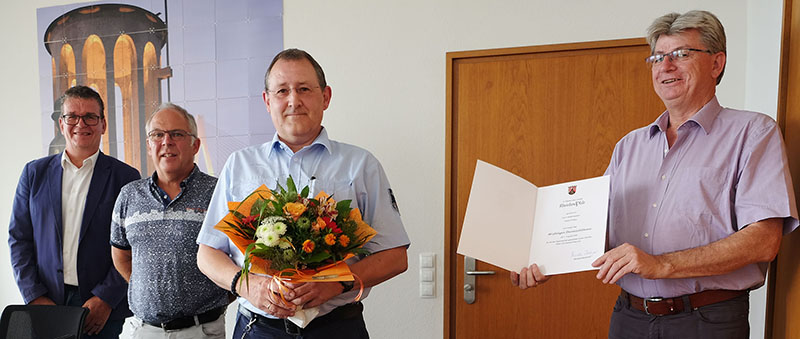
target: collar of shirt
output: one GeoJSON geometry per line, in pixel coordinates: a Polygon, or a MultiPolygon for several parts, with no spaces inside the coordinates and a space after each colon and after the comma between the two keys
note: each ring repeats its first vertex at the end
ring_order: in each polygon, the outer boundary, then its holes
{"type": "Polygon", "coordinates": [[[61,163],[62,169],[69,169],[74,171],[79,170],[84,168],[88,165],[93,168],[99,155],[99,148],[94,154],[84,160],[81,167],[79,168],[73,164],[68,155],[66,151],[62,151],[61,163]]]}
{"type": "MultiPolygon", "coordinates": [[[[315,147],[315,145],[320,145],[331,154],[331,143],[326,130],[323,126],[320,133],[310,145],[303,147],[299,152],[309,148],[315,147]]],[[[280,140],[277,131],[273,137],[272,141],[268,143],[269,147],[267,157],[268,158],[272,157],[273,151],[277,149],[282,150],[290,154],[294,154],[290,147],[280,140]]]]}
{"type": "MultiPolygon", "coordinates": [[[[710,101],[703,106],[700,110],[687,120],[687,122],[691,121],[700,126],[706,134],[709,134],[718,115],[721,112],[722,108],[715,95],[710,101]]],[[[667,130],[669,122],[669,111],[664,111],[650,126],[650,138],[654,137],[659,132],[663,132],[667,130]]]]}
{"type": "MultiPolygon", "coordinates": [[[[163,204],[165,208],[173,201],[169,196],[157,183],[157,172],[154,171],[151,177],[148,178],[148,183],[153,194],[157,196],[163,204]]],[[[193,169],[190,173],[188,177],[181,181],[180,186],[182,191],[177,195],[175,199],[181,196],[187,187],[188,187],[195,175],[199,170],[195,163],[193,169]]]]}

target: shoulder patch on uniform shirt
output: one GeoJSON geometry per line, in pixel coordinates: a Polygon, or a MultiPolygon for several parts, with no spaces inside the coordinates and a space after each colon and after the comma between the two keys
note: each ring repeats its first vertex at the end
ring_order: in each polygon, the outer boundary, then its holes
{"type": "Polygon", "coordinates": [[[388,191],[389,196],[392,207],[398,212],[398,214],[400,213],[399,210],[396,199],[391,188],[389,188],[388,191]]]}
{"type": "Polygon", "coordinates": [[[397,199],[394,198],[394,191],[393,193],[391,187],[389,190],[389,201],[393,202],[392,203],[392,209],[393,207],[396,212],[397,210],[397,214],[400,214],[400,210],[397,206],[397,199]]]}

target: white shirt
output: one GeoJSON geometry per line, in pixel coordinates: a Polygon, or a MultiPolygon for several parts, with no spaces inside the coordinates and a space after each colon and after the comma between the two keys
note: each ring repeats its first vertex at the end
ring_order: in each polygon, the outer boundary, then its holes
{"type": "Polygon", "coordinates": [[[99,151],[83,161],[83,165],[79,168],[71,162],[66,152],[62,152],[61,164],[63,169],[62,182],[62,206],[63,230],[62,253],[64,284],[78,286],[77,266],[78,244],[85,204],[91,180],[99,151]]]}

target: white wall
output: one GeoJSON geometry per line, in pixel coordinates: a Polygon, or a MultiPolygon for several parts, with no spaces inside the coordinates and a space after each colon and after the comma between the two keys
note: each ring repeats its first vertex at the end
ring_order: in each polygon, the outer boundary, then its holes
{"type": "MultiPolygon", "coordinates": [[[[747,1],[747,39],[745,101],[742,107],[747,109],[766,113],[775,118],[777,113],[777,106],[780,63],[780,40],[782,29],[782,21],[783,1],[747,1]]],[[[750,318],[751,324],[759,324],[758,327],[751,328],[751,338],[763,337],[763,326],[765,319],[766,286],[751,293],[751,310],[750,318]]]]}
{"type": "MultiPolygon", "coordinates": [[[[394,1],[356,0],[285,1],[285,46],[307,49],[325,67],[334,96],[324,122],[332,138],[362,146],[370,150],[380,159],[392,182],[411,241],[408,272],[376,288],[366,301],[366,318],[372,336],[378,338],[438,338],[442,337],[445,140],[445,52],[454,51],[640,37],[649,23],[656,17],[670,11],[684,12],[691,9],[707,9],[718,15],[726,27],[728,38],[728,65],[724,80],[718,89],[719,100],[726,106],[761,110],[774,116],[777,94],[778,55],[782,2],[778,0],[726,0],[651,2],[632,0],[583,1],[579,0],[548,1],[540,0],[416,0],[394,1]],[[423,252],[436,253],[437,282],[435,299],[418,299],[418,255],[423,252]]],[[[53,0],[13,0],[1,4],[5,19],[0,22],[6,45],[1,69],[5,80],[0,86],[6,127],[0,138],[6,160],[0,166],[0,232],[5,235],[13,194],[20,171],[24,163],[40,155],[40,118],[38,114],[38,74],[35,57],[36,45],[41,39],[35,31],[35,8],[72,2],[53,0]]],[[[0,250],[0,306],[21,301],[10,271],[7,246],[0,250]]],[[[763,337],[763,288],[753,296],[751,318],[752,338],[763,337]]]]}

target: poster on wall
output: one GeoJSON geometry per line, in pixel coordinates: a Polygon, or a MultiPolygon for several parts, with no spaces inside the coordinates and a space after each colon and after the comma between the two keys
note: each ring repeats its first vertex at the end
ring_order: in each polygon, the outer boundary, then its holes
{"type": "Polygon", "coordinates": [[[101,151],[136,167],[145,177],[155,171],[147,156],[145,122],[163,102],[171,102],[183,107],[196,118],[201,146],[195,161],[202,171],[214,175],[221,169],[230,153],[244,147],[269,141],[275,131],[264,105],[261,94],[264,87],[264,74],[273,56],[283,49],[282,0],[251,1],[243,0],[174,0],[146,1],[128,0],[123,3],[104,1],[71,4],[37,9],[38,49],[43,154],[54,154],[63,151],[65,141],[58,128],[58,119],[61,114],[61,97],[67,88],[77,85],[93,87],[104,100],[107,129],[101,144],[101,151]]]}

